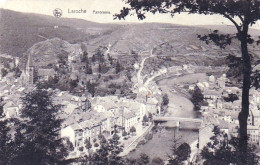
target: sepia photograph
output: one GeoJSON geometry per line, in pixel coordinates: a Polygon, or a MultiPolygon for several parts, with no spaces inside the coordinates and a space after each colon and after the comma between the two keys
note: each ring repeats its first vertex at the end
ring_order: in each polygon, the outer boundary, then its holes
{"type": "Polygon", "coordinates": [[[0,165],[260,165],[260,0],[0,0],[0,165]]]}

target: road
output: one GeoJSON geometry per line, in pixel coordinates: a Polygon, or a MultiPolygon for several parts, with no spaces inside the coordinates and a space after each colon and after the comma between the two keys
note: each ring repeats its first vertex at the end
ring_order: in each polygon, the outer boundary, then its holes
{"type": "Polygon", "coordinates": [[[143,83],[143,78],[141,77],[141,73],[144,67],[144,64],[147,59],[154,56],[152,52],[153,52],[153,48],[150,52],[150,56],[146,57],[143,59],[142,60],[140,64],[140,67],[137,73],[137,77],[138,81],[139,84],[143,84],[144,82],[143,83]]]}

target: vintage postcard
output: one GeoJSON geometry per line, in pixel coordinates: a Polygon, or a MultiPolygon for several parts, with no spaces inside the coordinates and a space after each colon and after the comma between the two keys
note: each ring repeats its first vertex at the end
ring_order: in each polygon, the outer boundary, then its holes
{"type": "Polygon", "coordinates": [[[260,164],[260,0],[255,0],[0,0],[0,165],[184,165],[255,165],[260,164]]]}

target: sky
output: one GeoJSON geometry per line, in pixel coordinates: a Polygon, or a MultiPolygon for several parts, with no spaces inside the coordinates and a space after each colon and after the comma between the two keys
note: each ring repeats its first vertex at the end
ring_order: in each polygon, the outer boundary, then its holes
{"type": "MultiPolygon", "coordinates": [[[[150,13],[148,14],[146,20],[140,21],[134,16],[128,16],[125,21],[119,20],[113,20],[113,14],[118,13],[123,6],[127,6],[120,0],[0,0],[0,8],[8,9],[21,12],[31,13],[35,13],[47,15],[53,15],[53,10],[57,8],[61,9],[63,13],[62,17],[74,18],[78,18],[87,20],[101,23],[120,22],[155,22],[170,23],[186,25],[232,25],[228,20],[219,15],[208,16],[191,14],[189,15],[185,13],[176,15],[172,18],[169,14],[156,14],[154,15],[150,13]],[[88,11],[84,13],[68,13],[68,10],[80,10],[80,9],[88,11]],[[94,14],[93,10],[98,11],[107,11],[111,14],[94,14]]],[[[260,22],[256,22],[258,23],[254,27],[254,28],[260,29],[260,22]]]]}

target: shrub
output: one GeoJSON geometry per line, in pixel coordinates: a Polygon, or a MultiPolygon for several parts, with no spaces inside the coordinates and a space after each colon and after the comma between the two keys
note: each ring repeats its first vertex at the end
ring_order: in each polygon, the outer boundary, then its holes
{"type": "Polygon", "coordinates": [[[1,73],[2,73],[2,77],[5,77],[8,73],[8,71],[6,69],[2,68],[1,73]]]}
{"type": "Polygon", "coordinates": [[[145,138],[147,141],[152,139],[153,138],[153,134],[149,132],[149,133],[145,135],[145,138]]]}
{"type": "Polygon", "coordinates": [[[97,143],[94,144],[95,147],[99,147],[99,144],[97,143]]]}
{"type": "Polygon", "coordinates": [[[83,147],[79,147],[79,151],[83,152],[82,151],[85,149],[83,147]]]}
{"type": "Polygon", "coordinates": [[[138,142],[137,146],[144,145],[146,143],[145,140],[142,140],[138,142]]]}
{"type": "Polygon", "coordinates": [[[156,157],[152,159],[151,165],[164,165],[164,161],[159,157],[156,157]]]}
{"type": "Polygon", "coordinates": [[[99,134],[98,137],[99,140],[103,138],[103,135],[101,134],[99,134]]]}
{"type": "Polygon", "coordinates": [[[127,136],[127,132],[125,130],[122,134],[122,136],[127,136]]]}

